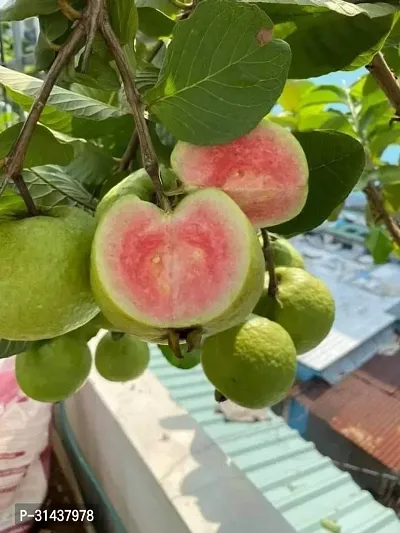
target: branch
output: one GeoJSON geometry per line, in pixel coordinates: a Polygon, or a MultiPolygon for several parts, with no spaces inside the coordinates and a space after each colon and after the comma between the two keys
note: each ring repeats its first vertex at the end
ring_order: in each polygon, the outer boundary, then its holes
{"type": "Polygon", "coordinates": [[[88,71],[89,62],[93,47],[94,39],[95,39],[97,30],[99,26],[100,17],[102,14],[103,4],[103,0],[92,0],[89,4],[88,15],[87,20],[88,18],[87,40],[85,48],[83,55],[81,69],[84,74],[88,71]]]}
{"type": "Polygon", "coordinates": [[[269,276],[268,295],[272,297],[272,298],[276,298],[278,291],[278,282],[275,270],[273,252],[270,241],[268,232],[265,228],[261,228],[261,232],[263,240],[263,252],[269,276]]]}
{"type": "Polygon", "coordinates": [[[389,214],[386,210],[384,206],[380,192],[377,189],[372,183],[369,183],[367,187],[364,190],[369,202],[375,211],[380,217],[384,223],[394,242],[400,247],[400,228],[395,221],[389,214]]]}
{"type": "Polygon", "coordinates": [[[120,162],[119,169],[122,172],[128,170],[130,165],[131,161],[135,158],[139,143],[139,139],[136,129],[131,138],[124,154],[120,162]]]}
{"type": "Polygon", "coordinates": [[[12,148],[5,160],[4,168],[7,178],[14,181],[26,204],[28,211],[31,215],[37,214],[34,203],[26,186],[23,181],[21,173],[27,149],[35,128],[52,90],[63,68],[72,57],[79,42],[85,34],[85,28],[82,23],[78,23],[60,51],[50,69],[33,104],[19,135],[12,148]]]}
{"type": "Polygon", "coordinates": [[[366,67],[374,78],[377,83],[385,94],[395,111],[395,115],[394,120],[400,120],[400,87],[397,78],[388,65],[382,53],[378,52],[372,60],[371,64],[367,65],[366,67]]]}
{"type": "Polygon", "coordinates": [[[131,108],[136,125],[136,130],[138,135],[144,167],[153,182],[155,188],[158,204],[166,211],[170,210],[170,203],[163,190],[162,183],[160,179],[160,172],[157,158],[146,123],[144,115],[144,110],[140,95],[134,82],[134,76],[127,62],[121,45],[111,26],[105,12],[100,24],[100,29],[107,44],[113,56],[121,76],[125,91],[127,100],[131,108]]]}

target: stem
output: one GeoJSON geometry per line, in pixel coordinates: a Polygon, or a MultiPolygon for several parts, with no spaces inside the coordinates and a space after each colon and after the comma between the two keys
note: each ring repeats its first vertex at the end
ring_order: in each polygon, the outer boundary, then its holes
{"type": "Polygon", "coordinates": [[[103,5],[103,0],[91,0],[89,7],[87,19],[88,21],[87,40],[82,60],[82,65],[81,69],[83,73],[86,73],[88,69],[90,57],[92,52],[94,40],[96,36],[97,29],[99,25],[100,17],[102,13],[103,5]]]}
{"type": "Polygon", "coordinates": [[[64,15],[66,17],[70,20],[76,20],[82,17],[81,13],[71,6],[68,0],[58,0],[57,4],[60,10],[64,15]]]}
{"type": "Polygon", "coordinates": [[[27,208],[28,213],[31,217],[39,215],[39,212],[31,196],[27,186],[21,174],[17,174],[13,179],[16,186],[21,196],[24,201],[27,208]]]}
{"type": "Polygon", "coordinates": [[[380,192],[377,189],[372,183],[369,183],[367,187],[363,190],[367,196],[368,200],[372,206],[379,215],[383,221],[394,242],[400,247],[400,228],[395,221],[389,214],[386,210],[384,206],[380,192]]]}
{"type": "Polygon", "coordinates": [[[130,165],[131,161],[135,158],[139,143],[139,138],[136,130],[134,132],[131,138],[124,154],[120,162],[119,169],[122,172],[128,170],[130,165]]]}
{"type": "Polygon", "coordinates": [[[382,53],[378,52],[372,60],[371,64],[366,67],[374,78],[377,83],[385,94],[395,111],[395,115],[394,120],[400,120],[400,87],[397,78],[388,65],[382,53]]]}
{"type": "Polygon", "coordinates": [[[263,240],[263,252],[269,276],[268,295],[272,297],[272,298],[276,298],[278,290],[278,282],[275,270],[273,252],[270,241],[268,232],[265,228],[261,228],[261,232],[263,240]]]}
{"type": "Polygon", "coordinates": [[[32,214],[37,209],[32,209],[33,201],[26,186],[21,186],[23,179],[21,173],[28,145],[33,134],[34,130],[58,77],[64,66],[72,57],[79,42],[85,33],[85,26],[79,22],[60,51],[51,67],[43,84],[33,104],[19,135],[5,161],[5,171],[8,178],[13,180],[20,191],[30,213],[32,214]]]}
{"type": "Polygon", "coordinates": [[[121,46],[110,24],[105,12],[100,24],[100,28],[104,38],[114,58],[122,79],[125,90],[127,100],[131,108],[136,125],[136,130],[138,135],[144,167],[153,182],[159,206],[166,211],[170,210],[170,203],[164,192],[160,176],[159,166],[156,154],[151,139],[144,116],[144,110],[139,93],[134,82],[134,76],[127,62],[121,46]]]}

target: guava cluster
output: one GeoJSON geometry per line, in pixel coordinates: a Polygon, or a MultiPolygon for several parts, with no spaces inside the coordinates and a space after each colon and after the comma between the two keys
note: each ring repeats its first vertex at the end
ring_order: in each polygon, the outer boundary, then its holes
{"type": "Polygon", "coordinates": [[[218,146],[194,146],[178,142],[171,157],[172,172],[162,181],[172,203],[168,210],[158,207],[153,183],[144,169],[138,170],[104,193],[94,216],[77,207],[56,207],[33,217],[16,215],[0,222],[1,259],[0,266],[0,338],[26,342],[26,350],[16,357],[16,375],[22,391],[39,402],[58,402],[75,393],[94,369],[106,380],[120,382],[136,379],[146,370],[149,362],[149,342],[158,344],[167,362],[182,371],[201,364],[205,374],[221,396],[248,408],[262,408],[279,402],[287,393],[295,378],[297,357],[314,348],[328,335],[334,321],[335,303],[327,287],[305,270],[303,258],[290,243],[278,235],[270,233],[270,245],[274,259],[277,289],[272,295],[263,252],[264,243],[257,229],[290,220],[299,214],[308,198],[308,162],[299,143],[289,132],[265,119],[257,128],[233,142],[218,146]],[[94,362],[88,342],[96,336],[94,362]]]}

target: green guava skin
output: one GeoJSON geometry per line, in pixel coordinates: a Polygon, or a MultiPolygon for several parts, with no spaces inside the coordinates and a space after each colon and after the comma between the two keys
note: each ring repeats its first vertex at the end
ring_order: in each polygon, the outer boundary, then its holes
{"type": "Polygon", "coordinates": [[[200,364],[201,354],[201,350],[198,348],[194,349],[190,352],[187,351],[187,345],[185,344],[181,346],[182,358],[177,358],[169,347],[165,345],[160,345],[158,346],[163,355],[169,364],[179,369],[186,370],[194,368],[200,364]]]}
{"type": "Polygon", "coordinates": [[[136,339],[129,335],[125,335],[115,341],[109,331],[102,337],[97,346],[95,356],[95,365],[97,370],[101,376],[110,381],[121,382],[129,381],[140,377],[144,372],[149,364],[150,356],[149,348],[147,344],[136,339]]]}
{"type": "MultiPolygon", "coordinates": [[[[105,212],[120,198],[128,194],[132,194],[144,201],[151,202],[155,199],[155,189],[152,181],[145,169],[142,168],[129,175],[116,185],[109,190],[103,197],[97,206],[95,215],[97,220],[102,217],[105,212]]],[[[171,174],[166,174],[167,177],[164,177],[163,182],[164,189],[168,191],[176,185],[173,181],[171,174]]]]}
{"type": "Polygon", "coordinates": [[[35,343],[30,350],[16,356],[16,376],[19,386],[25,394],[36,401],[48,403],[61,401],[73,394],[81,387],[89,376],[92,364],[92,358],[91,353],[86,343],[70,334],[51,340],[35,343]]]}
{"type": "Polygon", "coordinates": [[[274,405],[284,398],[294,381],[296,373],[296,352],[295,347],[288,333],[279,325],[262,317],[251,315],[245,323],[210,337],[205,341],[202,347],[201,360],[202,367],[207,378],[219,392],[232,401],[244,407],[258,409],[274,405]]]}
{"type": "MultiPolygon", "coordinates": [[[[205,324],[193,324],[194,328],[201,328],[204,338],[229,328],[244,321],[252,310],[261,294],[264,280],[265,263],[256,233],[245,215],[239,210],[234,202],[222,192],[215,189],[215,194],[224,195],[233,206],[237,215],[243,217],[249,243],[249,267],[240,292],[232,301],[228,309],[205,324]]],[[[105,289],[98,273],[96,248],[101,246],[98,229],[95,235],[92,247],[91,274],[91,281],[93,293],[102,312],[106,319],[114,325],[115,329],[125,332],[145,342],[168,345],[170,329],[157,327],[128,316],[109,295],[105,289]]],[[[118,203],[128,200],[128,194],[123,198],[119,198],[111,207],[118,210],[118,203]]],[[[105,218],[103,215],[97,227],[100,228],[105,218]]]]}
{"type": "Polygon", "coordinates": [[[311,350],[320,344],[329,333],[333,325],[335,317],[335,301],[327,286],[319,279],[302,269],[289,267],[277,267],[275,271],[278,282],[278,291],[277,298],[272,298],[268,294],[269,277],[266,273],[264,291],[253,313],[278,323],[289,333],[295,345],[297,354],[301,355],[311,350]]]}
{"type": "Polygon", "coordinates": [[[56,207],[46,216],[37,216],[0,223],[0,240],[2,244],[0,252],[0,338],[19,341],[31,341],[54,338],[79,328],[91,320],[99,311],[91,291],[90,282],[90,253],[95,227],[95,221],[90,215],[78,208],[66,207],[56,207]]]}

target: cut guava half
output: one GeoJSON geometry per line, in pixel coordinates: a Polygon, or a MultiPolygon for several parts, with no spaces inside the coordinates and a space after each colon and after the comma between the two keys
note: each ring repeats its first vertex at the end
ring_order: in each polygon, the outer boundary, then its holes
{"type": "Polygon", "coordinates": [[[115,202],[100,219],[95,235],[92,251],[91,276],[93,293],[104,315],[116,326],[144,340],[161,342],[166,341],[169,330],[180,330],[194,328],[203,328],[204,333],[222,330],[242,320],[252,311],[262,291],[265,265],[257,236],[247,218],[236,204],[222,191],[215,189],[196,191],[185,197],[171,213],[163,211],[153,204],[143,201],[132,195],[127,195],[115,202]]]}
{"type": "Polygon", "coordinates": [[[305,154],[299,142],[288,130],[268,120],[264,119],[254,130],[226,144],[211,146],[198,146],[179,141],[171,156],[172,167],[187,189],[197,188],[216,187],[227,193],[241,208],[255,227],[268,227],[290,220],[299,214],[305,204],[308,193],[308,166],[305,154]]]}

